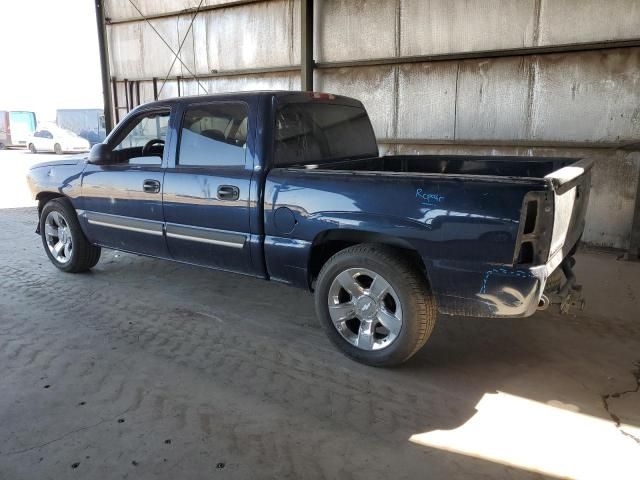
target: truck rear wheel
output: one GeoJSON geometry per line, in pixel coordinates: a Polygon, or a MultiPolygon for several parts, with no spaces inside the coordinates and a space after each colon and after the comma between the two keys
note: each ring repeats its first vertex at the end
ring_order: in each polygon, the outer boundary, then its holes
{"type": "Polygon", "coordinates": [[[96,265],[100,257],[101,251],[100,247],[92,245],[86,238],[80,227],[75,211],[67,200],[63,198],[57,198],[48,202],[42,210],[39,228],[45,252],[53,264],[62,271],[73,273],[84,272],[96,265]]]}
{"type": "Polygon", "coordinates": [[[342,250],[329,259],[318,276],[315,295],[316,310],[322,325],[330,339],[343,353],[360,362],[373,366],[391,366],[403,363],[416,353],[425,343],[434,328],[436,316],[435,304],[423,273],[410,264],[408,259],[396,250],[383,245],[371,244],[361,244],[342,250]]]}

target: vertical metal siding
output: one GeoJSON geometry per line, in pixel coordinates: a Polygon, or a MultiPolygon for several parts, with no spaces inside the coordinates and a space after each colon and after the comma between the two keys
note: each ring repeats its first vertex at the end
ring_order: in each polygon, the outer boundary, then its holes
{"type": "MultiPolygon", "coordinates": [[[[476,53],[480,58],[384,65],[315,69],[314,78],[316,89],[360,98],[370,112],[377,136],[382,140],[381,152],[477,153],[570,156],[598,154],[584,240],[595,245],[628,248],[636,200],[640,158],[634,153],[601,149],[608,145],[640,141],[640,47],[591,51],[497,57],[476,53]],[[568,144],[567,148],[524,148],[527,143],[568,144]],[[569,148],[572,141],[581,148],[569,148]]],[[[357,61],[439,54],[454,54],[640,38],[640,2],[634,0],[489,0],[478,2],[460,0],[315,0],[314,23],[314,57],[317,62],[357,61]]],[[[259,68],[300,67],[300,0],[267,0],[263,1],[205,0],[180,52],[180,58],[169,72],[174,56],[146,21],[133,21],[140,16],[129,0],[105,0],[106,15],[115,23],[107,26],[112,74],[117,80],[119,103],[125,103],[124,79],[140,81],[141,102],[153,100],[153,77],[157,77],[158,90],[169,73],[160,98],[178,95],[176,76],[181,76],[180,89],[182,95],[204,93],[191,74],[204,77],[199,81],[210,93],[258,89],[300,89],[300,76],[296,71],[224,76],[224,72],[259,68]]],[[[184,38],[199,0],[132,0],[145,15],[162,17],[149,20],[175,52],[184,38]]]]}

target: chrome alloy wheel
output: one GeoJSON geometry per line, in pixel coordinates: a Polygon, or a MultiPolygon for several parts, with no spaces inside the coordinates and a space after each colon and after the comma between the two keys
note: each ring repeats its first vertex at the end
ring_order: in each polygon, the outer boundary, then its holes
{"type": "Polygon", "coordinates": [[[389,283],[380,275],[368,269],[362,268],[350,268],[337,275],[333,281],[329,290],[328,299],[329,314],[335,327],[342,337],[357,348],[369,351],[382,349],[390,345],[399,335],[402,325],[402,311],[400,301],[396,293],[389,283]]]}
{"type": "Polygon", "coordinates": [[[72,237],[70,228],[64,217],[58,211],[51,211],[46,217],[44,226],[46,242],[50,252],[54,259],[60,263],[68,263],[71,259],[73,248],[72,237]]]}

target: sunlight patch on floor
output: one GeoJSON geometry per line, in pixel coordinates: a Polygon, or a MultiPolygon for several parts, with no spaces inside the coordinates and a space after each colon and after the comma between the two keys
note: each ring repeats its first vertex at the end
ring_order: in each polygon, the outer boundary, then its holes
{"type": "MultiPolygon", "coordinates": [[[[576,412],[577,407],[559,402],[541,403],[502,392],[494,394],[485,394],[476,406],[477,413],[463,425],[453,430],[438,430],[411,435],[409,440],[417,444],[462,454],[560,478],[593,479],[640,479],[640,446],[631,438],[622,434],[612,422],[576,412]]],[[[640,428],[622,424],[623,430],[640,437],[640,428]]]]}

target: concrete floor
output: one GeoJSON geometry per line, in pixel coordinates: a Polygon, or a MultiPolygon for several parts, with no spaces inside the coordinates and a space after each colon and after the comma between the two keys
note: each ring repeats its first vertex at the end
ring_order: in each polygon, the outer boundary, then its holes
{"type": "Polygon", "coordinates": [[[0,479],[81,478],[86,479],[349,478],[638,478],[640,451],[640,317],[640,264],[616,260],[615,254],[579,253],[578,278],[585,286],[587,309],[577,316],[559,316],[546,311],[520,320],[441,318],[428,344],[408,364],[393,370],[374,369],[352,362],[335,351],[318,327],[310,295],[282,285],[109,251],[90,274],[61,274],[48,261],[34,232],[36,213],[30,202],[18,185],[31,158],[26,153],[0,152],[0,179],[14,190],[0,195],[0,479]]]}

